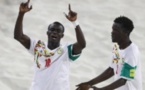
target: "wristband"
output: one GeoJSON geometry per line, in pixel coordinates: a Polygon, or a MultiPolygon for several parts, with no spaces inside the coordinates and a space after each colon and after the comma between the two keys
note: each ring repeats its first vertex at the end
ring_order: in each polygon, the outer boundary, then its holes
{"type": "Polygon", "coordinates": [[[72,24],[74,25],[75,29],[77,25],[78,27],[79,23],[76,19],[76,21],[72,21],[72,24]]]}

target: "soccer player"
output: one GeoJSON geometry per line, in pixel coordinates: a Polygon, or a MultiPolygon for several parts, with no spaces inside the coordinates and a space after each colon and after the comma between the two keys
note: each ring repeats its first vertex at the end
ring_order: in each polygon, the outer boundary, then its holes
{"type": "Polygon", "coordinates": [[[130,34],[134,28],[133,22],[128,18],[124,16],[119,16],[121,17],[117,17],[114,21],[114,23],[112,27],[112,34],[111,32],[112,38],[112,42],[116,43],[114,45],[111,65],[100,75],[93,79],[87,82],[82,83],[78,85],[77,84],[78,88],[75,90],[89,90],[89,88],[93,88],[95,90],[142,90],[142,86],[141,69],[140,56],[140,52],[136,44],[132,42],[130,38],[130,34]],[[92,85],[94,85],[104,81],[112,77],[113,75],[114,77],[114,82],[113,82],[106,86],[99,88],[92,85]]]}
{"type": "Polygon", "coordinates": [[[14,38],[22,44],[25,48],[29,50],[30,53],[34,55],[34,76],[30,90],[70,90],[69,83],[69,65],[71,61],[74,61],[79,57],[86,45],[86,42],[83,34],[78,22],[77,21],[77,13],[71,10],[71,6],[69,4],[69,11],[68,16],[66,13],[65,15],[68,20],[74,24],[75,28],[77,42],[76,42],[72,44],[67,43],[65,44],[61,44],[60,42],[64,35],[65,28],[64,27],[60,22],[54,22],[48,26],[47,34],[48,38],[48,41],[46,42],[42,41],[44,40],[34,39],[32,38],[23,33],[23,18],[25,14],[26,13],[32,9],[32,6],[29,7],[29,4],[30,0],[29,0],[25,3],[21,3],[20,7],[19,8],[19,12],[15,27],[14,32],[14,38]]]}

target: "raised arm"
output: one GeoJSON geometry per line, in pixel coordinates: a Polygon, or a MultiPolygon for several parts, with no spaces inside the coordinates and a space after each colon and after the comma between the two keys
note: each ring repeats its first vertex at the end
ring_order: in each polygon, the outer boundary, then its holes
{"type": "Polygon", "coordinates": [[[109,67],[109,68],[106,69],[102,74],[91,80],[87,82],[82,83],[76,86],[78,86],[79,87],[75,90],[87,90],[93,86],[94,85],[99,83],[108,79],[114,75],[113,69],[109,67]]]}
{"type": "Polygon", "coordinates": [[[71,7],[69,3],[69,12],[67,16],[65,13],[66,18],[70,21],[76,25],[75,28],[76,34],[77,42],[73,44],[73,54],[80,54],[82,51],[86,46],[86,42],[82,31],[78,23],[77,22],[77,13],[71,10],[71,7]]]}
{"type": "Polygon", "coordinates": [[[30,47],[30,38],[26,35],[23,33],[23,18],[26,12],[30,11],[32,9],[32,5],[30,8],[29,5],[30,0],[29,0],[25,3],[21,3],[19,8],[19,12],[15,26],[14,33],[14,38],[20,42],[25,48],[29,49],[30,47]]]}

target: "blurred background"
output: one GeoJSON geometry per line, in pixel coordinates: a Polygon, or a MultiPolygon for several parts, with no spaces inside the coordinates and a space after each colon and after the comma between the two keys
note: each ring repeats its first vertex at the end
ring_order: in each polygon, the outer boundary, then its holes
{"type": "MultiPolygon", "coordinates": [[[[71,63],[70,74],[70,82],[71,90],[75,90],[75,85],[82,82],[87,81],[99,75],[103,71],[110,65],[111,59],[112,47],[113,45],[111,41],[111,29],[114,19],[119,16],[122,15],[129,17],[134,23],[135,28],[131,35],[132,41],[137,44],[141,52],[142,67],[145,65],[145,38],[145,8],[145,0],[31,0],[30,6],[31,4],[33,7],[33,9],[25,15],[24,20],[24,26],[23,24],[24,33],[31,37],[47,41],[46,31],[49,24],[55,21],[61,22],[65,27],[65,35],[62,42],[72,42],[72,43],[76,41],[74,28],[71,22],[66,19],[63,12],[68,12],[68,4],[70,3],[73,10],[78,13],[78,20],[83,31],[87,42],[87,46],[82,53],[81,57],[76,61],[71,63]]],[[[0,90],[28,90],[30,86],[33,75],[33,67],[32,69],[33,61],[33,56],[18,42],[13,37],[14,28],[18,13],[19,9],[20,2],[24,2],[27,0],[0,0],[0,58],[0,90]]],[[[113,79],[111,79],[96,86],[101,87],[107,85],[113,81],[113,79]]],[[[142,68],[143,83],[143,88],[145,88],[145,70],[142,68]]]]}

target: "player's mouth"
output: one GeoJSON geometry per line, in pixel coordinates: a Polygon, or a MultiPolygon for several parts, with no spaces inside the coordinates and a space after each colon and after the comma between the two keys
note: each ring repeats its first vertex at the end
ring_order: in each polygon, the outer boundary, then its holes
{"type": "Polygon", "coordinates": [[[53,40],[57,40],[57,36],[55,35],[51,35],[51,37],[53,40]]]}

